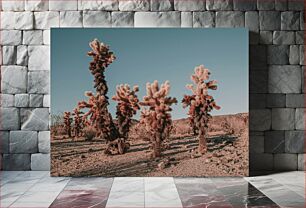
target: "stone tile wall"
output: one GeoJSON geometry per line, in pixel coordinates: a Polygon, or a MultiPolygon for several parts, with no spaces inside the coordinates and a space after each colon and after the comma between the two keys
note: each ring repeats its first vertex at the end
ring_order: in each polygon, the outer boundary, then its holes
{"type": "Polygon", "coordinates": [[[50,158],[49,114],[50,100],[50,27],[56,27],[203,27],[207,28],[214,27],[247,27],[250,31],[250,88],[250,170],[304,170],[304,136],[305,132],[304,115],[304,0],[298,0],[122,0],[11,0],[2,2],[0,27],[1,31],[1,106],[0,113],[1,117],[0,130],[2,166],[4,170],[49,170],[50,158]]]}

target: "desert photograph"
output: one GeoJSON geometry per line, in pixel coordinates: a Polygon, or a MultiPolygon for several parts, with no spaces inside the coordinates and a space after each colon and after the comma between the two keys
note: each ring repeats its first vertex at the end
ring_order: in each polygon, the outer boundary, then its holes
{"type": "Polygon", "coordinates": [[[249,171],[248,59],[248,31],[242,28],[236,29],[155,29],[149,28],[129,29],[95,28],[85,29],[67,28],[63,29],[53,28],[51,35],[51,176],[102,176],[106,177],[137,176],[187,176],[191,177],[204,176],[247,176],[249,171]]]}

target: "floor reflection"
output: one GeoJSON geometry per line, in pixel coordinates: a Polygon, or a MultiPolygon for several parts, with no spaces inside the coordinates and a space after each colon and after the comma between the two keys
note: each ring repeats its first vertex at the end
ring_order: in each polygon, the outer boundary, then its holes
{"type": "Polygon", "coordinates": [[[177,178],[175,181],[177,189],[183,205],[183,207],[193,208],[200,207],[198,208],[211,207],[260,207],[275,208],[279,206],[252,185],[242,178],[208,178],[198,179],[198,184],[192,183],[188,183],[188,181],[184,179],[177,178]]]}

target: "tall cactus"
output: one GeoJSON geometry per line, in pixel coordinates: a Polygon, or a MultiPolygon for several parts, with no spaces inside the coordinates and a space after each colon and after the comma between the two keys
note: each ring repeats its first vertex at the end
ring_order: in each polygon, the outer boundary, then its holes
{"type": "Polygon", "coordinates": [[[185,86],[192,91],[193,95],[185,95],[182,101],[184,109],[189,106],[189,113],[188,111],[193,128],[197,130],[198,137],[199,143],[198,149],[201,154],[207,153],[207,147],[206,140],[208,127],[208,123],[211,116],[209,113],[214,109],[219,110],[221,107],[217,106],[212,96],[207,93],[209,89],[213,90],[217,90],[217,83],[215,80],[209,81],[210,72],[202,65],[194,68],[194,74],[191,75],[191,80],[195,83],[185,86]]]}
{"type": "MultiPolygon", "coordinates": [[[[99,94],[102,95],[106,96],[108,92],[107,82],[106,82],[104,73],[106,69],[115,59],[116,58],[114,54],[109,50],[109,46],[105,45],[104,43],[100,43],[100,41],[96,39],[93,40],[93,41],[89,43],[90,48],[93,50],[88,52],[88,56],[91,56],[93,59],[90,63],[89,69],[91,73],[94,77],[94,87],[99,94]]],[[[108,100],[107,96],[105,100],[108,100]]]]}
{"type": "Polygon", "coordinates": [[[143,97],[143,101],[139,103],[142,106],[147,107],[142,110],[141,115],[141,123],[144,123],[147,129],[152,133],[153,137],[151,140],[153,147],[153,157],[161,157],[161,144],[164,139],[168,137],[172,125],[172,121],[170,111],[172,110],[170,106],[173,104],[177,103],[176,98],[168,97],[170,89],[170,84],[168,80],[159,88],[158,82],[154,81],[152,84],[148,83],[146,84],[147,95],[143,97]]]}
{"type": "Polygon", "coordinates": [[[64,126],[66,133],[68,136],[69,137],[73,136],[71,134],[71,125],[72,121],[71,114],[70,112],[64,112],[64,117],[63,115],[64,122],[64,126]]]}
{"type": "Polygon", "coordinates": [[[74,108],[72,115],[74,116],[74,126],[73,128],[75,137],[79,137],[81,133],[81,131],[83,127],[83,118],[82,114],[84,114],[84,113],[80,111],[79,107],[75,107],[77,108],[74,108]]]}
{"type": "Polygon", "coordinates": [[[139,100],[136,94],[139,90],[138,86],[134,86],[132,90],[131,90],[129,85],[125,84],[126,85],[121,85],[117,86],[116,91],[116,95],[111,98],[118,103],[116,107],[116,115],[118,124],[118,128],[120,136],[126,140],[128,138],[128,134],[131,126],[131,121],[132,117],[138,112],[136,111],[140,109],[139,104],[139,100]]]}
{"type": "Polygon", "coordinates": [[[109,104],[107,95],[108,91],[107,83],[104,74],[106,69],[115,59],[114,53],[110,51],[108,46],[103,43],[101,43],[96,39],[89,43],[92,50],[87,54],[94,59],[90,62],[89,70],[94,77],[94,87],[96,90],[96,96],[91,92],[86,94],[89,98],[88,102],[84,101],[80,102],[78,106],[81,108],[89,108],[89,112],[84,115],[85,117],[89,116],[92,123],[95,127],[97,131],[97,136],[101,136],[108,141],[114,140],[118,134],[116,127],[113,122],[112,117],[107,108],[109,104]]]}

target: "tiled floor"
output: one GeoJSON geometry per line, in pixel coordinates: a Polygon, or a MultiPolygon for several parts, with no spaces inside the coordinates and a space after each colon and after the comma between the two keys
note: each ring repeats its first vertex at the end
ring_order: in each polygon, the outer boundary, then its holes
{"type": "Polygon", "coordinates": [[[140,207],[159,208],[177,208],[188,207],[193,208],[246,207],[285,207],[300,208],[305,207],[305,172],[289,172],[256,177],[236,178],[173,178],[169,177],[155,178],[132,177],[118,178],[74,178],[50,177],[48,172],[32,172],[12,171],[12,172],[1,172],[1,207],[36,208],[50,207],[55,208],[116,208],[123,207],[136,208],[140,207]]]}

